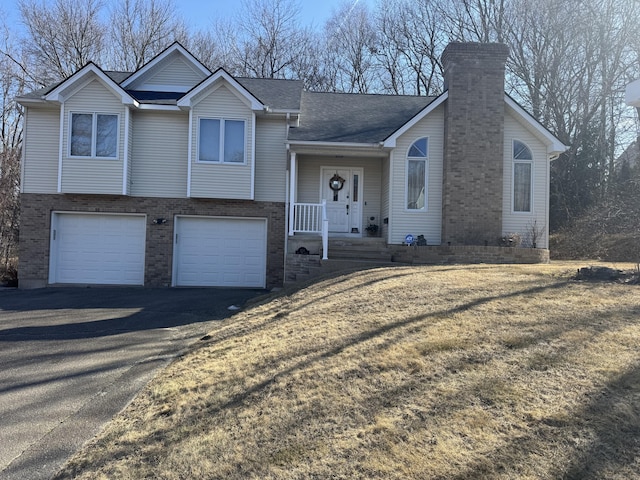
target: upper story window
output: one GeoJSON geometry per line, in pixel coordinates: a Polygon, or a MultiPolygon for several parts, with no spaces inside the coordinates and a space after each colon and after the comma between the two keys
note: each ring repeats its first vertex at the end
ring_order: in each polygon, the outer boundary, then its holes
{"type": "Polygon", "coordinates": [[[205,118],[201,118],[199,122],[199,138],[198,161],[203,162],[245,163],[245,122],[241,120],[215,119],[205,118]]]}
{"type": "Polygon", "coordinates": [[[424,137],[417,140],[413,143],[409,150],[407,160],[406,191],[406,206],[407,210],[417,211],[426,210],[427,205],[426,200],[428,147],[428,138],[424,137]]]}
{"type": "Polygon", "coordinates": [[[104,158],[116,158],[118,149],[118,115],[93,113],[71,113],[70,142],[70,156],[104,158]]]}
{"type": "Polygon", "coordinates": [[[532,173],[533,157],[530,149],[523,143],[517,140],[513,140],[513,208],[514,212],[532,212],[532,173]]]}

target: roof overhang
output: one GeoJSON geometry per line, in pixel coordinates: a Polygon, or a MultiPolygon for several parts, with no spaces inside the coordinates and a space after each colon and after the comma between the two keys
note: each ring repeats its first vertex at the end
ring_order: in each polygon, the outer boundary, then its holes
{"type": "Polygon", "coordinates": [[[640,79],[639,79],[627,85],[625,92],[625,101],[628,105],[640,108],[640,79]]]}
{"type": "Polygon", "coordinates": [[[298,154],[319,155],[337,157],[369,157],[384,158],[388,156],[390,149],[385,147],[382,142],[378,143],[329,142],[315,141],[299,141],[291,140],[286,142],[287,149],[298,154]]]}
{"type": "Polygon", "coordinates": [[[384,147],[391,148],[395,148],[396,144],[398,138],[439,106],[448,98],[448,91],[446,91],[436,98],[406,123],[384,140],[384,147]]]}
{"type": "Polygon", "coordinates": [[[547,154],[550,160],[557,158],[561,154],[565,152],[569,147],[565,145],[539,122],[514,100],[509,96],[505,94],[505,103],[512,113],[519,117],[532,131],[539,138],[545,143],[547,150],[547,154]]]}
{"type": "Polygon", "coordinates": [[[224,69],[220,68],[214,73],[202,82],[196,86],[181,98],[177,102],[178,107],[187,109],[192,107],[197,101],[199,94],[208,89],[216,88],[219,85],[225,83],[233,88],[238,95],[249,105],[252,110],[257,111],[268,111],[269,107],[265,105],[228,73],[224,69]]]}
{"type": "Polygon", "coordinates": [[[114,96],[119,97],[123,104],[137,106],[138,102],[132,97],[103,71],[93,63],[90,63],[62,82],[43,96],[43,100],[48,102],[61,103],[67,98],[94,79],[98,79],[114,96]]]}

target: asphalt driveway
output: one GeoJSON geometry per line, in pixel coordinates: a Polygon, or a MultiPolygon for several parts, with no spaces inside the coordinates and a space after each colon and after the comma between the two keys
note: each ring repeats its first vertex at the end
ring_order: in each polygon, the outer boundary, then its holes
{"type": "Polygon", "coordinates": [[[36,290],[0,290],[0,479],[49,479],[76,450],[95,435],[112,416],[121,410],[156,373],[189,345],[203,336],[214,323],[232,314],[228,307],[232,305],[241,306],[249,299],[261,294],[264,290],[205,289],[79,288],[52,288],[36,290]]]}

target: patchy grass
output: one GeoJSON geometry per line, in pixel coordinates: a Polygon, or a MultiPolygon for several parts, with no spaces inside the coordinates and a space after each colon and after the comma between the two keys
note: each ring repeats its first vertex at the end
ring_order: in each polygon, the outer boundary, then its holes
{"type": "Polygon", "coordinates": [[[385,268],[335,277],[264,301],[221,323],[209,336],[158,376],[90,445],[76,455],[56,478],[91,479],[191,478],[228,479],[374,478],[395,479],[627,479],[640,477],[640,287],[631,284],[574,282],[571,278],[580,264],[562,263],[542,266],[444,266],[385,268]]]}

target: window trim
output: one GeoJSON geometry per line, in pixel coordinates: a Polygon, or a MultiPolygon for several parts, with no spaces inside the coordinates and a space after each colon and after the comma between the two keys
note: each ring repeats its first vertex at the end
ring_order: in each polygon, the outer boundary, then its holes
{"type": "Polygon", "coordinates": [[[83,159],[116,160],[120,160],[120,114],[118,113],[95,111],[91,112],[81,111],[69,111],[68,124],[68,139],[67,154],[68,158],[79,159],[83,159]],[[115,156],[100,156],[96,155],[97,145],[97,120],[99,115],[116,117],[116,152],[115,156]],[[92,115],[91,146],[91,155],[72,155],[72,148],[73,125],[73,115],[92,115]]]}
{"type": "Polygon", "coordinates": [[[408,213],[421,213],[428,212],[429,204],[428,200],[429,162],[429,150],[430,136],[422,136],[412,141],[407,149],[405,157],[404,193],[404,211],[408,213]],[[408,208],[409,192],[409,187],[408,183],[409,179],[409,161],[423,161],[425,166],[424,185],[424,206],[419,209],[412,209],[408,208]],[[426,139],[426,153],[425,157],[421,157],[409,156],[409,153],[416,142],[423,139],[426,139]]]}
{"type": "Polygon", "coordinates": [[[534,215],[534,159],[532,150],[526,142],[518,139],[513,139],[511,147],[511,160],[512,164],[511,173],[511,213],[518,215],[534,215]],[[515,172],[517,164],[526,164],[530,165],[529,191],[530,191],[529,210],[515,210],[516,196],[515,172]],[[526,147],[531,155],[531,159],[516,159],[514,155],[515,144],[517,141],[526,147]]]}
{"type": "Polygon", "coordinates": [[[247,120],[243,118],[217,117],[204,116],[197,116],[197,136],[195,162],[204,164],[233,165],[247,165],[247,120]],[[201,144],[200,146],[202,120],[215,120],[219,121],[219,156],[220,160],[200,160],[200,154],[201,144]],[[225,138],[225,127],[227,121],[242,122],[243,126],[243,162],[230,162],[224,160],[225,138]]]}

